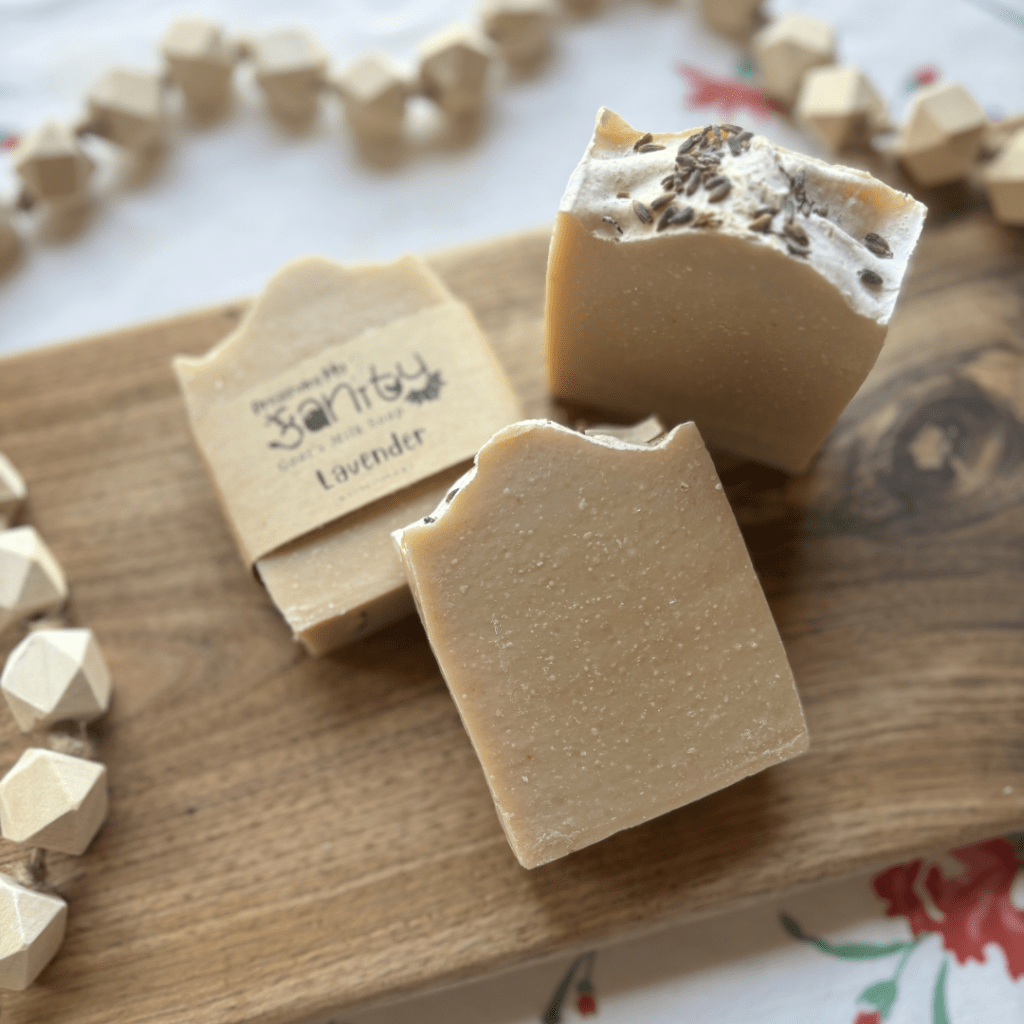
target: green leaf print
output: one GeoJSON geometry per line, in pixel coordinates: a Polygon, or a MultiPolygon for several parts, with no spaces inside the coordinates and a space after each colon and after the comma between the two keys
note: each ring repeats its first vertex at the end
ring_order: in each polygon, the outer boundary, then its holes
{"type": "Polygon", "coordinates": [[[915,942],[897,941],[886,944],[859,943],[839,944],[832,944],[818,938],[805,934],[797,922],[783,912],[780,916],[780,921],[787,932],[798,940],[810,943],[829,955],[846,960],[864,960],[879,959],[914,948],[915,942]]]}
{"type": "Polygon", "coordinates": [[[948,960],[944,960],[937,977],[933,992],[932,1009],[932,1024],[950,1024],[946,1003],[946,982],[949,964],[948,960]]]}
{"type": "Polygon", "coordinates": [[[884,980],[871,985],[859,995],[858,1001],[865,1003],[877,1010],[883,1021],[887,1019],[897,998],[898,992],[897,983],[893,980],[884,980]]]}

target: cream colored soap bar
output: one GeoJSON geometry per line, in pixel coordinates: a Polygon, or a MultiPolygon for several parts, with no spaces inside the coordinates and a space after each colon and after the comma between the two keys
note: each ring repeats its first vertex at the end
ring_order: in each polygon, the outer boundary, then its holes
{"type": "Polygon", "coordinates": [[[481,762],[506,835],[519,862],[530,869],[685,804],[805,751],[808,739],[798,696],[781,641],[717,474],[693,424],[681,425],[657,443],[635,445],[607,436],[582,435],[546,421],[526,421],[501,430],[482,448],[472,469],[433,515],[394,534],[435,655],[481,762]]]}
{"type": "MultiPolygon", "coordinates": [[[[467,317],[472,340],[490,352],[468,313],[418,258],[406,257],[388,265],[345,268],[327,260],[313,257],[292,262],[271,281],[238,329],[201,358],[181,357],[174,362],[194,429],[226,403],[243,399],[255,388],[271,393],[279,390],[280,375],[339,344],[363,346],[362,356],[375,357],[365,341],[372,331],[396,327],[412,348],[427,340],[443,354],[448,338],[423,335],[450,314],[465,327],[467,317]]],[[[518,405],[499,366],[489,353],[493,379],[481,387],[490,425],[467,453],[422,479],[396,483],[390,492],[312,531],[297,531],[290,541],[253,557],[254,568],[298,640],[314,656],[361,637],[406,615],[414,609],[389,532],[433,509],[465,467],[469,456],[499,425],[518,418],[518,405]]],[[[322,358],[342,402],[355,401],[366,415],[336,424],[338,433],[365,428],[374,419],[398,417],[384,428],[387,448],[376,448],[368,441],[334,458],[339,466],[349,465],[355,482],[378,479],[390,463],[387,450],[405,444],[404,460],[419,454],[412,419],[423,408],[450,408],[419,395],[423,405],[377,400],[371,409],[366,404],[367,391],[355,392],[344,383],[344,349],[336,356],[322,358]]],[[[279,392],[291,412],[279,414],[274,393],[260,414],[296,424],[296,403],[304,392],[291,386],[279,392]]],[[[347,472],[341,467],[337,477],[322,469],[322,487],[328,499],[344,492],[347,472]]],[[[297,406],[299,416],[322,417],[308,428],[318,430],[325,422],[322,409],[309,399],[297,406]]],[[[385,390],[394,382],[383,362],[376,365],[385,390]]],[[[257,513],[266,505],[276,516],[287,514],[283,507],[256,500],[257,513]]],[[[334,428],[315,435],[318,444],[330,445],[334,428]]],[[[290,425],[279,437],[284,446],[299,429],[290,425]]],[[[307,453],[303,449],[281,456],[294,462],[307,453]]],[[[446,396],[456,386],[441,375],[446,396]]],[[[437,420],[427,432],[436,437],[437,420]]]]}
{"type": "Polygon", "coordinates": [[[832,165],[776,147],[766,139],[723,126],[654,136],[636,131],[614,113],[601,110],[592,143],[569,181],[558,213],[549,256],[545,326],[551,388],[558,397],[575,404],[629,414],[657,412],[668,425],[694,419],[707,443],[791,472],[802,471],[870,370],[882,345],[905,271],[926,214],[923,205],[860,171],[832,165]]]}

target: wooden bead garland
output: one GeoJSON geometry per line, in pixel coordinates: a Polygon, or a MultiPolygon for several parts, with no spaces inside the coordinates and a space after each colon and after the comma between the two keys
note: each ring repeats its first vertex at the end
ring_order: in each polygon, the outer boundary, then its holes
{"type": "MultiPolygon", "coordinates": [[[[0,675],[0,689],[21,731],[27,734],[65,722],[76,722],[79,738],[57,731],[46,736],[47,747],[30,746],[0,781],[0,831],[5,839],[33,847],[18,879],[0,873],[0,988],[25,989],[58,951],[66,928],[67,904],[47,881],[45,851],[82,855],[102,825],[108,810],[107,769],[92,758],[85,724],[104,714],[109,705],[111,686],[109,672],[92,630],[65,627],[57,617],[69,596],[63,571],[33,526],[23,525],[0,530],[0,629],[41,614],[55,617],[30,623],[30,633],[13,649],[0,675]]],[[[24,482],[9,461],[0,453],[0,505],[6,525],[15,518],[25,498],[24,482]]]]}
{"type": "MultiPolygon", "coordinates": [[[[483,0],[476,25],[456,25],[426,40],[420,47],[418,71],[410,76],[383,54],[368,54],[340,73],[328,72],[329,56],[312,36],[298,29],[276,30],[253,40],[229,41],[220,25],[203,18],[182,18],[171,25],[159,43],[166,69],[163,75],[113,68],[87,95],[88,117],[75,127],[48,122],[21,141],[11,156],[24,185],[16,207],[26,210],[39,203],[58,208],[84,203],[94,167],[75,136],[94,134],[137,156],[158,148],[164,139],[165,87],[177,87],[190,114],[199,122],[219,117],[231,103],[233,73],[239,61],[250,60],[271,116],[290,129],[304,130],[316,118],[322,94],[334,93],[343,101],[348,126],[362,145],[391,144],[401,139],[408,98],[423,95],[455,122],[476,121],[486,103],[491,67],[499,57],[515,70],[535,66],[548,54],[557,19],[555,0],[483,0]]],[[[832,151],[871,144],[873,138],[891,129],[880,96],[859,69],[835,67],[835,38],[828,24],[793,12],[765,25],[760,0],[697,0],[697,9],[709,28],[750,44],[768,95],[794,110],[795,119],[832,151]]],[[[907,122],[890,151],[919,184],[929,186],[965,179],[981,156],[993,159],[1005,148],[1008,156],[981,174],[997,219],[1009,224],[1024,224],[1024,178],[1013,133],[988,133],[999,143],[986,149],[981,142],[988,123],[981,109],[960,84],[943,82],[924,88],[913,100],[907,122]]],[[[16,264],[24,247],[12,213],[0,206],[0,276],[16,264]]],[[[593,14],[596,0],[562,0],[562,7],[577,14],[593,14]]]]}

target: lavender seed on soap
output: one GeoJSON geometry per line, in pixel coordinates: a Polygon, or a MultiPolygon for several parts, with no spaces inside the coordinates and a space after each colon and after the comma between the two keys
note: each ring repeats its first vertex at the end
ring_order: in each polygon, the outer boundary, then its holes
{"type": "Polygon", "coordinates": [[[629,192],[619,192],[616,194],[616,198],[623,199],[627,199],[631,196],[629,192]]]}
{"type": "Polygon", "coordinates": [[[756,232],[766,233],[770,231],[771,226],[774,214],[771,212],[764,212],[754,218],[749,225],[749,229],[756,232]]]}
{"type": "Polygon", "coordinates": [[[731,183],[729,179],[723,176],[718,176],[710,180],[707,184],[709,191],[708,198],[709,202],[719,202],[725,199],[731,191],[731,183]]]}
{"type": "Polygon", "coordinates": [[[689,206],[679,209],[673,206],[667,208],[659,221],[657,228],[659,232],[670,226],[680,226],[685,224],[692,220],[694,213],[693,208],[689,206]]]}
{"type": "Polygon", "coordinates": [[[788,221],[783,228],[784,233],[802,247],[809,247],[809,240],[805,230],[793,221],[788,221]]]}
{"type": "Polygon", "coordinates": [[[650,143],[639,147],[638,152],[641,153],[645,153],[664,150],[666,146],[654,143],[650,143]]]}
{"type": "Polygon", "coordinates": [[[459,491],[458,487],[454,488],[447,494],[445,499],[446,503],[450,503],[459,491]]]}
{"type": "Polygon", "coordinates": [[[809,254],[809,249],[800,247],[787,241],[787,250],[792,256],[805,257],[809,254]]]}
{"type": "Polygon", "coordinates": [[[750,142],[754,136],[752,132],[748,131],[744,131],[737,137],[736,141],[742,145],[744,149],[749,149],[750,142]]]}
{"type": "Polygon", "coordinates": [[[722,139],[722,135],[721,126],[717,125],[713,125],[712,128],[715,138],[720,142],[722,139]]]}
{"type": "Polygon", "coordinates": [[[700,174],[693,174],[689,184],[684,193],[688,196],[693,195],[701,185],[702,179],[700,174]]]}
{"type": "Polygon", "coordinates": [[[602,217],[602,221],[611,225],[615,228],[620,235],[623,233],[623,230],[619,224],[611,217],[606,215],[602,217]]]}
{"type": "Polygon", "coordinates": [[[637,200],[633,200],[632,207],[638,219],[645,224],[649,224],[653,222],[653,216],[650,209],[644,204],[637,200]]]}
{"type": "Polygon", "coordinates": [[[723,129],[734,135],[738,135],[742,133],[743,129],[739,126],[732,124],[722,124],[721,127],[723,129]]]}
{"type": "Polygon", "coordinates": [[[867,287],[876,288],[881,286],[883,282],[881,276],[874,271],[866,268],[859,271],[859,277],[863,285],[867,287]]]}
{"type": "Polygon", "coordinates": [[[882,258],[893,258],[893,253],[889,244],[885,238],[873,232],[867,234],[864,238],[864,245],[874,254],[882,258]]]}
{"type": "Polygon", "coordinates": [[[680,145],[677,154],[677,158],[690,152],[698,143],[702,137],[699,133],[695,133],[686,138],[680,145]]]}
{"type": "Polygon", "coordinates": [[[649,132],[643,135],[642,137],[637,140],[633,147],[633,151],[639,151],[641,147],[653,141],[653,134],[649,132]]]}
{"type": "Polygon", "coordinates": [[[651,210],[658,211],[674,200],[675,196],[675,192],[665,192],[650,203],[651,210]]]}
{"type": "Polygon", "coordinates": [[[430,516],[425,516],[422,521],[426,524],[433,524],[436,520],[430,516]]]}

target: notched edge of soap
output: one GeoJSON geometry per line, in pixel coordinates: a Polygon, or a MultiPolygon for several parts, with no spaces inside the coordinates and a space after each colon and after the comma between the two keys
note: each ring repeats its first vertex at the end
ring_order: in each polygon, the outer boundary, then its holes
{"type": "MultiPolygon", "coordinates": [[[[371,270],[387,272],[411,264],[427,278],[438,292],[437,301],[457,301],[422,258],[411,253],[383,263],[369,262],[345,264],[318,254],[310,254],[292,259],[274,273],[246,309],[241,319],[230,332],[201,354],[172,356],[171,365],[187,407],[192,410],[192,396],[187,386],[200,379],[228,349],[243,346],[253,324],[267,315],[275,315],[274,306],[281,292],[289,286],[291,280],[313,268],[322,273],[334,274],[337,280],[371,270]]],[[[224,389],[229,395],[233,389],[224,389]]]]}
{"type": "Polygon", "coordinates": [[[400,529],[393,531],[391,535],[400,553],[408,575],[410,574],[404,554],[404,534],[411,530],[430,528],[440,522],[451,508],[465,500],[463,496],[477,474],[481,457],[490,448],[505,441],[539,429],[553,429],[588,443],[606,448],[647,453],[664,450],[681,429],[696,429],[692,423],[682,423],[652,441],[635,443],[604,433],[583,433],[548,419],[531,419],[517,422],[499,430],[480,448],[471,467],[456,480],[445,496],[432,513],[400,529]]]}

